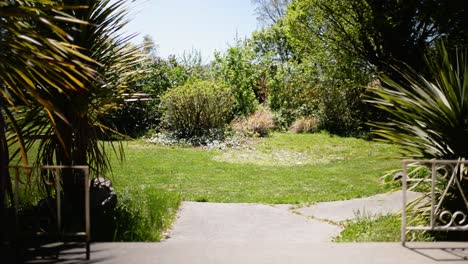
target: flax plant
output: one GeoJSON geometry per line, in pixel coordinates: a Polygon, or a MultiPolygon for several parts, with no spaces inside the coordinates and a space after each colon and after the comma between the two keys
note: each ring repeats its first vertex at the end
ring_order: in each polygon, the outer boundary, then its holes
{"type": "MultiPolygon", "coordinates": [[[[437,44],[434,54],[426,56],[426,63],[430,73],[430,76],[422,76],[411,69],[399,70],[403,81],[398,83],[387,77],[382,78],[384,85],[374,90],[375,98],[372,102],[378,107],[390,114],[390,121],[374,124],[375,128],[374,133],[381,137],[383,141],[398,145],[402,148],[404,157],[415,159],[462,160],[468,158],[468,84],[467,49],[457,49],[454,54],[450,54],[442,42],[437,44]]],[[[459,219],[455,211],[461,211],[468,216],[468,208],[464,201],[464,196],[468,196],[468,180],[466,169],[460,172],[455,168],[439,165],[435,191],[437,201],[443,202],[440,211],[436,212],[439,221],[443,224],[450,223],[444,211],[449,212],[451,220],[456,220],[457,225],[467,225],[466,219],[459,219]],[[452,173],[458,173],[460,186],[449,180],[452,173]]],[[[417,183],[419,186],[409,186],[422,193],[424,197],[416,202],[420,205],[413,204],[408,208],[413,208],[417,218],[428,214],[431,203],[423,204],[424,198],[429,201],[431,191],[430,186],[417,183]]],[[[415,172],[422,169],[416,167],[415,172]]],[[[423,164],[423,170],[428,170],[423,164]]],[[[415,177],[424,177],[419,174],[415,177]]]]}

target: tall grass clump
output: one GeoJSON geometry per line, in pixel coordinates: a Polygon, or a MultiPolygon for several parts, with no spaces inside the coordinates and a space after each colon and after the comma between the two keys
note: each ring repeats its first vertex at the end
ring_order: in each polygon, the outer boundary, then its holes
{"type": "MultiPolygon", "coordinates": [[[[401,239],[401,219],[399,215],[387,214],[389,215],[382,215],[373,217],[364,215],[357,215],[356,219],[347,221],[343,224],[345,228],[339,236],[333,239],[336,242],[399,242],[401,239]]],[[[409,241],[432,241],[433,239],[428,232],[421,231],[409,233],[407,239],[409,241]]]]}
{"type": "Polygon", "coordinates": [[[300,117],[294,122],[290,128],[290,130],[294,133],[310,133],[317,132],[319,123],[318,119],[315,117],[300,117]]]}
{"type": "Polygon", "coordinates": [[[155,189],[147,189],[140,191],[126,191],[119,193],[119,201],[117,207],[114,212],[114,218],[115,228],[113,240],[116,241],[161,241],[164,237],[164,233],[169,229],[175,218],[177,210],[180,206],[181,200],[180,195],[155,189]]]}
{"type": "Polygon", "coordinates": [[[267,136],[274,127],[273,114],[269,109],[261,108],[252,114],[248,116],[240,118],[235,121],[233,125],[233,129],[244,134],[250,136],[262,137],[267,136]]]}

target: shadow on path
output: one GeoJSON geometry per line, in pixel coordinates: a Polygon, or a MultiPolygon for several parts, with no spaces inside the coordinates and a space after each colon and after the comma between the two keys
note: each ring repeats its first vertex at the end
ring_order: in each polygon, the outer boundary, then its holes
{"type": "Polygon", "coordinates": [[[430,259],[434,261],[441,262],[468,262],[468,244],[465,246],[445,246],[438,243],[427,243],[423,244],[413,245],[407,243],[405,247],[410,250],[430,259]]]}

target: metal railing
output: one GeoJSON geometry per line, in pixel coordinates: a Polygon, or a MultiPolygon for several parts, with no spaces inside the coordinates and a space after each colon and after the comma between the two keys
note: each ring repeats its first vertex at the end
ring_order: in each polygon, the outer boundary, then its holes
{"type": "Polygon", "coordinates": [[[403,167],[402,183],[403,195],[403,203],[401,233],[401,239],[402,245],[405,245],[406,239],[406,233],[411,230],[442,231],[468,231],[468,190],[462,188],[464,181],[468,181],[468,161],[462,160],[403,160],[403,167]],[[416,209],[422,215],[430,218],[425,221],[418,221],[417,225],[408,225],[408,217],[410,212],[416,212],[416,209]],[[407,191],[415,191],[422,192],[421,198],[408,204],[407,195],[407,191]],[[452,206],[447,206],[447,202],[455,191],[457,193],[459,209],[452,206]]]}
{"type": "MultiPolygon", "coordinates": [[[[90,231],[90,191],[89,170],[89,166],[42,166],[38,167],[24,166],[10,166],[9,169],[14,171],[13,179],[14,181],[14,187],[15,217],[17,229],[20,225],[19,224],[20,192],[20,185],[35,184],[31,178],[31,172],[34,170],[44,171],[44,170],[52,172],[53,177],[53,181],[46,183],[53,187],[55,191],[57,228],[57,239],[70,236],[85,239],[86,247],[86,259],[90,260],[90,242],[91,238],[90,231]],[[63,178],[61,172],[63,169],[79,170],[83,172],[84,182],[84,212],[85,230],[80,232],[66,233],[62,230],[63,225],[62,210],[62,200],[61,181],[63,178]],[[21,179],[22,172],[26,174],[26,179],[21,179]]],[[[48,235],[50,232],[42,232],[35,235],[48,235]]],[[[37,184],[39,185],[39,175],[35,175],[37,184]]]]}

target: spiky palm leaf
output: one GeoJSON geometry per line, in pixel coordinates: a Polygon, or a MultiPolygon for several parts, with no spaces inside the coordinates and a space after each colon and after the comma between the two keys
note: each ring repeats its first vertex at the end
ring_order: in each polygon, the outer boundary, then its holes
{"type": "Polygon", "coordinates": [[[57,1],[47,0],[23,0],[19,1],[0,1],[0,156],[1,182],[0,186],[1,204],[4,205],[4,195],[10,182],[8,171],[6,167],[9,163],[9,150],[6,137],[6,128],[11,129],[20,149],[23,162],[27,166],[27,159],[21,129],[15,119],[15,110],[21,105],[39,104],[44,111],[49,113],[50,121],[54,121],[52,113],[57,117],[63,118],[47,97],[50,90],[64,93],[70,90],[77,91],[85,88],[82,81],[90,78],[96,73],[86,65],[94,63],[92,59],[80,53],[77,47],[70,44],[70,35],[55,24],[59,21],[66,21],[72,24],[81,24],[85,23],[63,13],[59,10],[70,8],[60,5],[57,1]]]}
{"type": "Polygon", "coordinates": [[[382,78],[386,86],[375,90],[376,99],[372,101],[380,108],[389,113],[391,117],[389,122],[375,124],[374,133],[380,136],[386,141],[399,145],[406,151],[405,155],[413,158],[446,159],[468,158],[468,69],[467,50],[460,50],[451,58],[443,44],[438,44],[435,57],[426,57],[426,61],[431,73],[430,80],[416,73],[410,69],[400,72],[406,83],[397,83],[386,77],[382,78]]]}
{"type": "MultiPolygon", "coordinates": [[[[29,118],[24,119],[34,122],[35,128],[31,132],[46,135],[40,144],[37,162],[42,163],[64,165],[90,165],[92,176],[105,177],[110,168],[107,152],[106,144],[99,140],[105,135],[112,131],[100,123],[101,117],[114,107],[117,100],[134,78],[138,77],[135,66],[141,58],[140,48],[127,44],[131,36],[122,35],[121,30],[127,23],[126,17],[127,11],[124,5],[125,1],[95,0],[84,1],[70,0],[63,0],[65,5],[87,4],[87,9],[72,10],[72,16],[88,23],[80,25],[79,29],[73,32],[73,44],[82,47],[83,53],[90,57],[98,63],[93,69],[98,73],[92,80],[82,80],[87,90],[69,94],[51,93],[49,98],[53,101],[55,106],[68,122],[58,119],[54,127],[49,126],[44,118],[34,121],[29,118]]],[[[118,154],[123,154],[120,144],[115,145],[109,144],[118,154]]],[[[59,25],[66,28],[67,24],[59,25]]]]}

